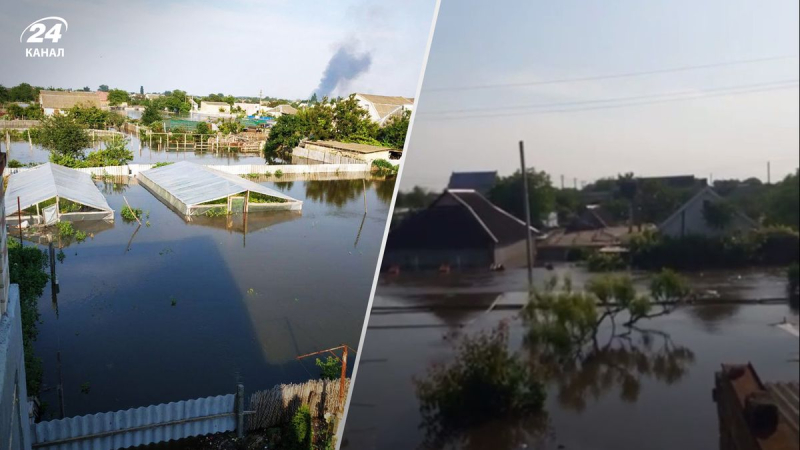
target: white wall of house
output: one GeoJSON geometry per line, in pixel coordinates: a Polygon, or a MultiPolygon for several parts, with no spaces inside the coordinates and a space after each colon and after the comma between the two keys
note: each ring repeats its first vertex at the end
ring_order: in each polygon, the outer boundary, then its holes
{"type": "Polygon", "coordinates": [[[710,188],[706,188],[690,200],[680,209],[659,226],[659,231],[664,235],[676,238],[693,235],[712,237],[727,235],[732,233],[750,230],[757,226],[754,222],[742,214],[737,212],[727,227],[723,229],[718,229],[709,225],[704,216],[704,202],[717,202],[723,199],[710,188]]]}
{"type": "Polygon", "coordinates": [[[238,107],[242,109],[245,113],[245,114],[249,116],[259,114],[262,108],[261,105],[254,103],[234,103],[234,108],[238,107]]]}
{"type": "Polygon", "coordinates": [[[224,104],[220,104],[217,102],[207,102],[203,101],[200,105],[200,112],[207,114],[225,114],[230,113],[230,105],[226,103],[224,104]]]}

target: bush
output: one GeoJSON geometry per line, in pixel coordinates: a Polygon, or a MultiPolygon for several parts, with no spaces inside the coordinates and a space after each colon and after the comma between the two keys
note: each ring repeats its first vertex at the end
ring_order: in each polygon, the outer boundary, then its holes
{"type": "Polygon", "coordinates": [[[8,162],[7,167],[12,168],[20,168],[25,166],[19,161],[15,159],[13,159],[8,162]]]}
{"type": "Polygon", "coordinates": [[[372,161],[371,168],[379,175],[396,175],[399,169],[399,165],[392,165],[389,161],[382,159],[377,159],[372,161]]]}
{"type": "Polygon", "coordinates": [[[125,165],[132,161],[134,157],[132,152],[127,148],[128,140],[115,135],[110,142],[108,142],[105,149],[90,152],[82,162],[80,162],[80,167],[96,167],[119,166],[125,165]]]}
{"type": "Polygon", "coordinates": [[[507,323],[503,322],[490,333],[483,332],[474,337],[465,337],[458,346],[454,361],[448,365],[437,365],[429,369],[426,379],[414,379],[417,397],[420,401],[420,408],[430,435],[438,435],[438,439],[446,439],[448,434],[470,428],[485,421],[524,413],[541,411],[546,395],[543,383],[534,377],[530,364],[522,361],[508,350],[509,331],[507,323]]]}
{"type": "Polygon", "coordinates": [[[156,162],[152,168],[157,168],[167,166],[175,163],[171,162],[158,162],[157,164],[156,162]]]}
{"type": "Polygon", "coordinates": [[[332,380],[336,380],[340,379],[342,366],[340,360],[329,355],[325,361],[323,361],[318,358],[316,360],[316,364],[320,369],[321,373],[320,377],[323,379],[332,380]]]}
{"type": "Polygon", "coordinates": [[[604,253],[597,251],[589,254],[587,261],[587,267],[590,272],[605,272],[621,270],[626,268],[626,263],[620,255],[616,253],[604,253]]]}
{"type": "Polygon", "coordinates": [[[121,210],[121,214],[122,218],[126,221],[134,221],[141,217],[142,213],[142,210],[138,208],[132,208],[126,205],[121,210]]]}
{"type": "Polygon", "coordinates": [[[285,448],[288,450],[313,450],[313,424],[310,410],[307,405],[303,405],[297,411],[291,420],[286,431],[286,444],[285,448]]]}

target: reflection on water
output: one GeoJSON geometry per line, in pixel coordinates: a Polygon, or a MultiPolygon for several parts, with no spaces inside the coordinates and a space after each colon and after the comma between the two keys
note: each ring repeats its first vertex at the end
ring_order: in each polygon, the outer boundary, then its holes
{"type": "MultiPolygon", "coordinates": [[[[796,338],[772,326],[787,316],[797,317],[789,305],[683,306],[671,314],[638,323],[638,328],[629,330],[603,325],[596,339],[568,358],[556,357],[527,339],[528,326],[516,318],[517,312],[501,308],[487,313],[488,304],[513,305],[525,299],[525,293],[502,289],[503,285],[524,286],[525,270],[493,274],[478,274],[456,277],[409,275],[382,278],[378,287],[344,435],[343,449],[516,449],[521,448],[602,450],[675,449],[698,450],[718,447],[718,427],[715,404],[711,400],[714,372],[724,363],[751,361],[765,380],[797,380],[796,338]],[[510,322],[510,348],[539,368],[548,393],[543,417],[503,417],[463,430],[444,444],[426,440],[425,425],[412,379],[424,377],[432,364],[448,364],[454,359],[453,344],[458,337],[492,329],[503,319],[510,322]]],[[[768,273],[748,272],[740,285],[749,298],[768,298],[785,288],[785,280],[768,273]]],[[[739,279],[738,275],[704,275],[707,285],[714,285],[729,277],[739,279]]],[[[572,277],[582,283],[585,277],[579,272],[572,277]]],[[[547,274],[538,272],[541,281],[547,274]]]]}
{"type": "MultiPolygon", "coordinates": [[[[357,345],[389,207],[368,183],[366,217],[363,196],[338,204],[306,199],[306,181],[282,186],[288,195],[305,201],[302,213],[268,212],[217,218],[196,217],[189,223],[136,183],[108,179],[96,182],[117,214],[114,223],[84,242],[69,244],[56,268],[60,287],[56,312],[47,302],[41,302],[42,323],[35,347],[45,366],[43,398],[52,414],[59,410],[55,387],[63,380],[66,415],[71,416],[228,393],[241,381],[249,392],[282,383],[304,381],[319,374],[313,363],[298,363],[296,355],[344,344],[357,345]],[[118,213],[125,204],[123,194],[132,207],[141,208],[150,226],[124,222],[118,213]],[[81,391],[83,382],[92,386],[88,394],[81,391]],[[62,364],[59,374],[56,356],[60,351],[62,364]]],[[[74,225],[88,231],[99,224],[86,221],[74,225]]]]}

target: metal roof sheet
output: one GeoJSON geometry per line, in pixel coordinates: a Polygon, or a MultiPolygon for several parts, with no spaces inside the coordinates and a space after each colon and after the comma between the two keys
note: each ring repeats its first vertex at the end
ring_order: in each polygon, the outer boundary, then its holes
{"type": "Polygon", "coordinates": [[[112,211],[105,198],[93,182],[90,174],[50,163],[46,163],[30,170],[11,175],[5,195],[6,214],[11,215],[17,212],[17,197],[19,197],[22,210],[53,198],[57,196],[103,211],[112,211]]]}
{"type": "Polygon", "coordinates": [[[173,164],[141,172],[140,174],[166,190],[186,205],[196,205],[248,191],[256,192],[262,194],[283,199],[292,202],[300,201],[254,182],[244,179],[239,176],[223,172],[203,166],[185,161],[181,161],[173,164]]]}

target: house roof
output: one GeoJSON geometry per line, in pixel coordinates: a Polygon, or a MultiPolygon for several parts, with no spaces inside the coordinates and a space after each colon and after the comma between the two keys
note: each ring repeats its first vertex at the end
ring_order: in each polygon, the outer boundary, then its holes
{"type": "Polygon", "coordinates": [[[392,149],[385,147],[354,143],[346,143],[334,141],[319,140],[321,141],[309,141],[308,144],[316,145],[337,150],[366,154],[388,151],[392,149]]]}
{"type": "MultiPolygon", "coordinates": [[[[660,230],[672,221],[679,219],[681,214],[696,203],[703,200],[706,195],[710,195],[713,199],[722,201],[724,199],[709,186],[707,186],[699,191],[658,226],[660,230]]],[[[753,227],[758,227],[758,223],[737,209],[736,211],[737,216],[753,227]]]]}
{"type": "Polygon", "coordinates": [[[472,189],[482,194],[486,195],[496,182],[497,176],[497,171],[479,171],[475,172],[452,172],[448,185],[448,189],[472,189]]]}
{"type": "Polygon", "coordinates": [[[102,105],[102,100],[97,92],[83,92],[51,91],[40,91],[40,102],[43,108],[59,109],[62,110],[69,109],[77,105],[92,107],[93,106],[100,108],[102,105]]]}
{"type": "Polygon", "coordinates": [[[201,101],[201,104],[203,104],[215,106],[230,106],[229,103],[225,102],[204,101],[201,101]]]}
{"type": "Polygon", "coordinates": [[[373,105],[381,121],[383,121],[394,115],[399,115],[403,111],[405,107],[413,105],[414,100],[410,98],[398,96],[387,96],[367,94],[356,94],[360,97],[373,105]]]}
{"type": "MultiPolygon", "coordinates": [[[[479,193],[473,190],[448,189],[426,209],[411,216],[391,231],[387,246],[391,248],[474,248],[494,244],[505,245],[517,242],[526,238],[526,227],[524,223],[510,214],[494,205],[479,193]]],[[[531,226],[531,233],[537,236],[540,232],[531,226]]]]}
{"type": "Polygon", "coordinates": [[[293,202],[301,202],[274,190],[235,175],[213,169],[186,161],[181,161],[169,165],[141,172],[140,176],[145,177],[171,194],[186,205],[195,205],[241,193],[247,191],[255,192],[293,202]]]}
{"type": "Polygon", "coordinates": [[[594,205],[589,205],[581,213],[573,217],[567,226],[568,231],[605,229],[609,227],[610,219],[601,207],[594,205]]]}
{"type": "Polygon", "coordinates": [[[78,203],[103,211],[112,211],[105,198],[93,182],[90,174],[51,163],[45,163],[29,170],[10,175],[7,189],[5,195],[6,215],[12,215],[18,213],[18,196],[21,209],[25,209],[57,196],[78,203]]]}
{"type": "Polygon", "coordinates": [[[267,112],[279,112],[283,114],[286,114],[293,115],[297,113],[297,109],[287,104],[281,104],[267,110],[267,112]]]}

